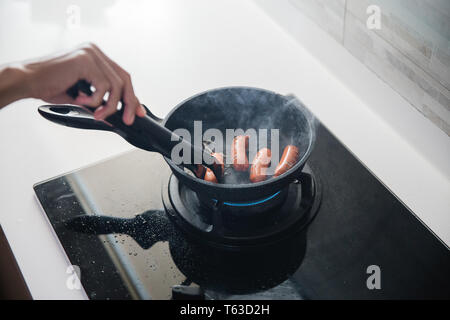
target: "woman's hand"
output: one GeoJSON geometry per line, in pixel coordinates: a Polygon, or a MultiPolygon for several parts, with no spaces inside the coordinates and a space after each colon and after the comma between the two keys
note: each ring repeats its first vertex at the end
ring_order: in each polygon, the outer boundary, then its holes
{"type": "Polygon", "coordinates": [[[130,76],[126,71],[108,57],[94,44],[87,44],[65,54],[47,59],[25,64],[21,68],[24,74],[25,96],[37,98],[53,103],[67,103],[85,105],[97,108],[94,114],[97,119],[104,119],[117,111],[118,104],[121,100],[124,104],[123,122],[129,125],[133,123],[136,114],[141,117],[145,116],[145,109],[141,106],[137,97],[135,96],[130,76]],[[74,85],[78,80],[86,80],[96,89],[90,97],[80,92],[75,100],[66,94],[67,89],[74,85]],[[106,104],[102,105],[103,99],[106,93],[108,93],[106,104]]]}

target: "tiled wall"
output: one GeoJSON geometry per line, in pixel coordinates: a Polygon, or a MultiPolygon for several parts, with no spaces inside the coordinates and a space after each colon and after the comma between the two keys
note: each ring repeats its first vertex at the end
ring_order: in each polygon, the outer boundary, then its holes
{"type": "Polygon", "coordinates": [[[450,0],[289,0],[294,7],[308,16],[340,43],[350,52],[406,99],[418,110],[450,136],[450,0]],[[366,22],[369,16],[366,11],[369,5],[377,5],[381,11],[381,30],[367,29],[366,22]]]}

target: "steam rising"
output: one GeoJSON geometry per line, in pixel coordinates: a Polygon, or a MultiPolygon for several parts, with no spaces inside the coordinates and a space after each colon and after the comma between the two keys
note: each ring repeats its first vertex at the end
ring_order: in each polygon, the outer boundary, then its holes
{"type": "Polygon", "coordinates": [[[299,161],[305,161],[314,144],[316,135],[317,120],[301,101],[292,95],[284,96],[265,90],[242,87],[234,87],[214,90],[196,96],[184,102],[177,111],[172,114],[166,124],[168,128],[173,130],[181,128],[186,129],[194,136],[194,121],[202,121],[202,127],[203,141],[208,141],[208,147],[215,152],[221,152],[225,154],[225,160],[226,164],[224,182],[233,184],[250,183],[248,174],[235,174],[230,168],[232,162],[231,155],[231,145],[234,137],[240,135],[248,135],[254,138],[249,145],[248,159],[251,164],[255,155],[261,148],[268,147],[272,152],[272,163],[267,172],[272,175],[284,149],[288,145],[294,145],[298,147],[300,154],[299,161]]]}

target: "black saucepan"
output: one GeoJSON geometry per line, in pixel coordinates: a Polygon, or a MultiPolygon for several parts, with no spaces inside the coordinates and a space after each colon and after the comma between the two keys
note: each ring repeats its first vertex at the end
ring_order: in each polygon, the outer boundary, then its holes
{"type": "Polygon", "coordinates": [[[172,110],[163,121],[164,126],[172,130],[179,128],[186,128],[192,135],[194,121],[202,121],[204,131],[210,128],[216,128],[222,131],[225,137],[225,130],[240,128],[244,130],[251,128],[256,130],[263,129],[279,129],[280,143],[279,155],[281,155],[285,146],[292,144],[298,146],[300,153],[299,160],[293,168],[281,176],[272,178],[262,182],[239,184],[215,184],[194,178],[166,157],[165,159],[180,182],[197,192],[218,200],[236,202],[244,202],[262,199],[274,194],[298,178],[313,148],[315,135],[313,121],[311,116],[298,100],[290,96],[286,96],[262,89],[246,87],[228,87],[207,91],[190,98],[181,103],[172,110]]]}
{"type": "MultiPolygon", "coordinates": [[[[203,132],[211,128],[219,129],[226,136],[226,129],[262,129],[278,129],[280,138],[279,149],[280,157],[286,145],[294,145],[299,148],[300,154],[298,162],[288,171],[277,177],[272,177],[263,182],[234,184],[214,184],[197,178],[185,171],[183,167],[174,163],[166,153],[164,157],[174,174],[181,183],[204,196],[220,201],[235,202],[249,202],[266,198],[276,193],[298,178],[313,148],[315,135],[313,121],[309,113],[295,97],[281,95],[267,90],[248,87],[225,87],[204,92],[182,102],[178,105],[163,119],[159,119],[150,113],[151,118],[160,123],[166,128],[172,131],[182,128],[188,130],[194,137],[194,121],[202,121],[202,128],[203,132]]],[[[92,129],[107,130],[117,132],[100,121],[98,126],[93,125],[92,118],[89,119],[89,126],[74,125],[72,117],[59,113],[56,120],[48,115],[49,110],[59,105],[40,106],[40,113],[49,120],[68,126],[92,129]]],[[[132,138],[122,131],[121,135],[134,145],[150,151],[159,151],[143,147],[137,143],[133,143],[132,138]]],[[[152,132],[140,127],[139,136],[151,136],[152,132]]],[[[136,123],[129,127],[123,127],[123,130],[134,130],[136,123]]],[[[120,121],[110,121],[111,117],[121,117],[116,114],[105,120],[119,124],[120,121]]],[[[271,159],[278,162],[279,159],[271,159]]]]}

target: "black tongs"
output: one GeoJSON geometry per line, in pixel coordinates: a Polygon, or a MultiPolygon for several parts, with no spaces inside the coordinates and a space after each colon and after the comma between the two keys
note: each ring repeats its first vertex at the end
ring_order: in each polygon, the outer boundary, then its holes
{"type": "MultiPolygon", "coordinates": [[[[180,143],[184,144],[183,150],[191,149],[190,163],[181,163],[180,165],[189,169],[195,173],[197,168],[194,159],[202,159],[203,165],[211,169],[215,174],[219,178],[222,174],[220,165],[215,165],[216,160],[211,154],[209,149],[203,146],[195,146],[188,141],[177,135],[162,124],[162,120],[153,114],[148,108],[143,105],[147,113],[145,117],[135,117],[134,123],[129,126],[124,123],[122,118],[124,107],[104,120],[96,120],[93,115],[95,108],[68,104],[51,104],[39,106],[38,110],[43,117],[51,121],[65,126],[77,128],[109,131],[113,132],[121,136],[131,144],[141,149],[153,152],[157,152],[170,159],[173,148],[180,143]]],[[[79,80],[73,87],[66,91],[68,95],[75,99],[80,91],[88,95],[92,94],[89,83],[83,80],[79,80]]]]}

